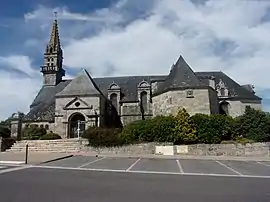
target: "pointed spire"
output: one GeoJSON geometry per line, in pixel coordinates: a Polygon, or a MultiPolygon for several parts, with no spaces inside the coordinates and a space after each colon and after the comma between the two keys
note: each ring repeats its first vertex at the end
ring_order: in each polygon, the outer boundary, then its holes
{"type": "Polygon", "coordinates": [[[161,91],[164,91],[170,89],[185,88],[189,87],[193,87],[204,86],[204,85],[199,79],[181,55],[180,56],[177,61],[176,64],[173,65],[168,76],[165,80],[161,88],[162,88],[161,91]]]}
{"type": "Polygon", "coordinates": [[[60,47],[60,40],[58,26],[57,16],[57,12],[54,12],[54,20],[51,32],[50,39],[48,46],[56,48],[56,47],[60,47]]]}

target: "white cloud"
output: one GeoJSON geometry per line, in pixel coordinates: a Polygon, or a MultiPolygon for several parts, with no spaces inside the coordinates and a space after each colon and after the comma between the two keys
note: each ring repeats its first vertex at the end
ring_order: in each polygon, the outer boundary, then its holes
{"type": "Polygon", "coordinates": [[[49,19],[50,20],[54,18],[54,12],[57,12],[57,19],[62,20],[81,21],[102,22],[118,22],[122,20],[121,15],[117,14],[118,13],[111,12],[111,10],[107,8],[99,9],[101,10],[96,10],[94,13],[86,14],[75,13],[71,13],[67,7],[63,7],[59,8],[59,7],[52,9],[40,5],[37,10],[33,11],[34,12],[26,13],[24,16],[25,21],[34,20],[43,21],[43,22],[49,19]]]}
{"type": "MultiPolygon", "coordinates": [[[[137,0],[133,1],[126,1],[122,0],[110,8],[105,8],[85,14],[77,13],[71,13],[67,7],[57,8],[48,8],[41,6],[32,12],[25,15],[26,23],[32,22],[32,26],[37,26],[46,33],[46,41],[50,31],[51,21],[53,17],[53,11],[57,11],[60,21],[60,33],[64,48],[64,61],[65,65],[78,71],[82,68],[86,68],[95,76],[106,75],[110,73],[114,75],[157,74],[167,74],[173,64],[181,53],[195,71],[221,70],[242,84],[251,83],[262,92],[269,88],[268,77],[270,71],[267,65],[270,52],[270,22],[264,19],[270,8],[270,1],[209,0],[204,3],[194,4],[187,0],[169,0],[149,1],[141,1],[140,6],[136,4],[137,0]],[[136,18],[137,8],[144,8],[145,15],[136,18]]],[[[19,95],[25,89],[21,104],[15,101],[9,111],[11,114],[17,106],[26,109],[35,95],[36,89],[31,87],[32,79],[24,79],[15,94],[19,95]]],[[[24,67],[25,71],[31,71],[31,60],[27,66],[26,60],[16,58],[8,60],[10,65],[20,69],[24,67]],[[21,65],[23,60],[26,65],[21,65]]],[[[19,83],[19,78],[16,85],[16,81],[5,81],[6,92],[10,97],[12,90],[10,85],[15,86],[19,83]]],[[[36,39],[28,39],[25,45],[36,47],[36,39]]],[[[40,86],[41,80],[33,79],[34,83],[40,86]]],[[[5,76],[1,75],[0,83],[5,76]]],[[[265,92],[263,97],[269,97],[265,92]]]]}
{"type": "Polygon", "coordinates": [[[266,88],[268,87],[267,73],[269,69],[267,65],[270,52],[270,39],[268,34],[270,31],[270,22],[261,22],[270,7],[270,2],[262,1],[248,1],[226,0],[222,1],[210,0],[204,4],[196,5],[188,1],[167,0],[157,1],[155,6],[151,11],[152,14],[147,18],[136,20],[121,29],[115,29],[115,27],[105,27],[98,35],[86,37],[83,39],[72,40],[64,46],[65,56],[65,65],[74,68],[88,68],[95,76],[104,74],[108,68],[113,67],[115,75],[128,74],[145,74],[168,73],[171,64],[176,61],[178,56],[182,54],[187,61],[196,71],[213,70],[221,70],[228,74],[241,83],[253,83],[255,87],[266,88]],[[226,42],[232,44],[227,51],[219,46],[226,42]],[[219,54],[215,51],[219,48],[219,54]]]}
{"type": "Polygon", "coordinates": [[[4,119],[8,117],[13,113],[19,111],[26,113],[29,109],[30,104],[40,87],[41,81],[39,76],[36,77],[36,73],[32,70],[31,65],[31,60],[27,56],[17,55],[9,56],[4,58],[0,56],[0,64],[3,68],[5,64],[5,66],[10,69],[17,70],[26,74],[30,76],[25,78],[25,75],[21,76],[16,74],[12,71],[1,71],[0,78],[0,84],[1,88],[0,92],[0,100],[2,101],[0,107],[1,114],[0,115],[0,120],[4,119]],[[35,77],[30,77],[34,75],[35,77]]]}

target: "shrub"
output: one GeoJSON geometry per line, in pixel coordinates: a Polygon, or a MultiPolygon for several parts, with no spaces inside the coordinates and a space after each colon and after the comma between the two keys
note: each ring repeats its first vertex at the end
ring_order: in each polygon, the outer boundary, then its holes
{"type": "Polygon", "coordinates": [[[140,120],[132,122],[126,125],[123,129],[120,135],[121,137],[121,138],[125,144],[131,144],[141,142],[145,142],[143,141],[149,142],[153,141],[151,130],[152,130],[151,126],[152,122],[151,118],[146,120],[140,120]]]}
{"type": "Polygon", "coordinates": [[[233,132],[235,137],[242,137],[258,142],[270,141],[270,116],[266,113],[259,110],[254,109],[250,107],[246,107],[245,113],[241,116],[235,118],[234,128],[233,132]]]}
{"type": "Polygon", "coordinates": [[[174,143],[177,144],[191,144],[196,142],[197,140],[195,127],[192,122],[192,120],[186,110],[184,108],[179,110],[176,116],[176,123],[175,132],[174,143]]]}
{"type": "Polygon", "coordinates": [[[218,144],[222,142],[222,141],[231,140],[232,136],[232,130],[233,118],[229,117],[225,115],[211,115],[201,114],[197,114],[193,116],[192,117],[192,121],[195,125],[196,129],[196,134],[199,143],[212,144],[218,144]]]}
{"type": "Polygon", "coordinates": [[[41,138],[42,136],[46,135],[47,132],[45,128],[41,128],[34,124],[30,124],[32,125],[26,125],[23,130],[22,132],[23,136],[23,139],[32,140],[37,140],[41,138]]]}
{"type": "Polygon", "coordinates": [[[123,142],[120,136],[121,129],[113,128],[105,128],[93,127],[89,127],[88,129],[84,131],[83,137],[88,139],[89,143],[90,146],[97,147],[104,147],[119,146],[123,145],[123,142]]]}
{"type": "Polygon", "coordinates": [[[178,140],[178,136],[175,129],[176,128],[177,120],[174,116],[157,116],[151,120],[151,124],[149,124],[151,127],[151,131],[150,135],[152,136],[153,141],[158,142],[174,142],[178,140]]]}
{"type": "Polygon", "coordinates": [[[40,140],[50,140],[61,139],[61,135],[60,137],[58,134],[51,132],[49,133],[48,133],[40,137],[40,140]]]}
{"type": "Polygon", "coordinates": [[[157,116],[152,119],[143,120],[139,120],[126,125],[121,133],[121,138],[125,143],[126,144],[131,144],[145,142],[173,142],[177,139],[175,131],[176,122],[176,118],[172,116],[157,116]]]}
{"type": "Polygon", "coordinates": [[[9,128],[3,125],[0,125],[0,137],[7,138],[9,138],[11,136],[11,132],[9,128]]]}

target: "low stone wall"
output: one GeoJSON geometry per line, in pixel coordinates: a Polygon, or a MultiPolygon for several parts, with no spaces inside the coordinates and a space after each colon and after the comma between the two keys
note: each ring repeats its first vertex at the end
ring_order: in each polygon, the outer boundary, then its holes
{"type": "Polygon", "coordinates": [[[111,155],[149,155],[153,154],[152,155],[156,153],[156,147],[162,145],[173,145],[170,143],[163,144],[155,143],[147,143],[130,145],[119,147],[109,147],[95,148],[90,146],[86,146],[86,142],[83,142],[82,145],[81,152],[91,153],[92,154],[111,155]]]}
{"type": "Polygon", "coordinates": [[[262,143],[255,143],[243,145],[241,144],[206,144],[188,145],[184,145],[176,146],[176,154],[180,155],[184,155],[205,156],[242,156],[263,157],[270,156],[270,142],[266,142],[262,143]]]}

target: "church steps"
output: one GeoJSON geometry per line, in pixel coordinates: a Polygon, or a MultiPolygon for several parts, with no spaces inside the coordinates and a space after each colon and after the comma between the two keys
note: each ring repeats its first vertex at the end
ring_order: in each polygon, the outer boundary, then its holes
{"type": "Polygon", "coordinates": [[[86,143],[85,140],[80,141],[77,139],[61,139],[59,140],[25,140],[16,142],[11,148],[6,151],[7,152],[25,152],[26,148],[26,144],[28,144],[29,151],[34,152],[76,152],[80,151],[80,148],[86,143]]]}

